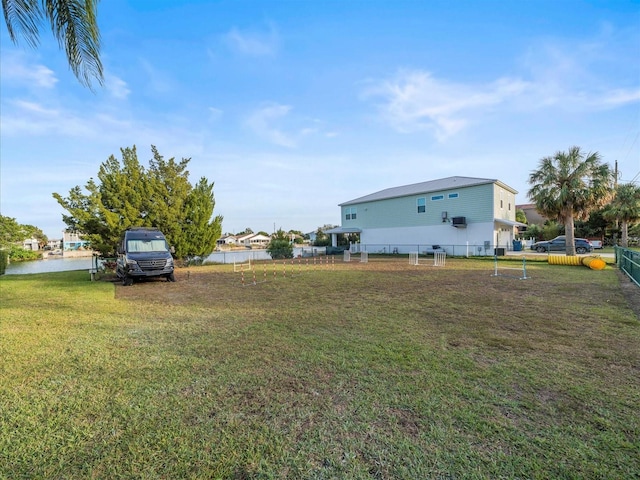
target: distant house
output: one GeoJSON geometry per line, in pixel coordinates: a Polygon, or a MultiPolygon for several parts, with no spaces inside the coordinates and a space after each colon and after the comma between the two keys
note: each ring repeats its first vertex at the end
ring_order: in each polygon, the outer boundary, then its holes
{"type": "Polygon", "coordinates": [[[308,238],[309,243],[314,244],[318,239],[318,231],[321,231],[321,236],[320,234],[321,239],[325,237],[326,232],[332,228],[329,226],[324,227],[326,228],[321,228],[306,234],[305,233],[305,237],[308,238]]]}
{"type": "Polygon", "coordinates": [[[84,250],[89,248],[89,242],[83,239],[81,234],[74,232],[65,231],[63,234],[63,250],[66,251],[84,250]]]}
{"type": "Polygon", "coordinates": [[[255,235],[254,233],[250,233],[248,234],[238,235],[236,238],[236,243],[237,245],[246,246],[250,245],[249,240],[249,239],[255,235]]]}
{"type": "Polygon", "coordinates": [[[313,231],[308,233],[305,235],[309,238],[309,242],[313,244],[316,240],[317,236],[317,231],[313,231]]]}
{"type": "Polygon", "coordinates": [[[231,246],[236,244],[237,242],[237,237],[233,235],[224,235],[216,241],[216,245],[219,247],[226,246],[231,246]]]}
{"type": "Polygon", "coordinates": [[[430,246],[441,246],[451,254],[472,254],[493,255],[495,247],[510,249],[516,233],[516,227],[523,224],[515,220],[515,198],[517,191],[497,179],[489,179],[454,176],[420,183],[390,188],[348,201],[341,204],[341,226],[326,232],[332,235],[332,245],[336,245],[338,233],[360,233],[360,245],[371,251],[384,251],[388,248],[399,253],[403,253],[430,246]]]}
{"type": "Polygon", "coordinates": [[[264,235],[252,233],[237,237],[237,244],[244,246],[248,248],[266,248],[269,243],[270,243],[271,239],[270,237],[264,235]]]}
{"type": "Polygon", "coordinates": [[[38,239],[34,238],[28,238],[30,239],[25,239],[23,242],[23,249],[25,250],[38,251],[39,249],[39,243],[38,239]]]}
{"type": "Polygon", "coordinates": [[[535,224],[540,226],[544,225],[548,218],[539,213],[537,209],[535,204],[530,203],[528,204],[524,204],[516,205],[516,208],[523,210],[527,219],[527,224],[531,225],[535,224]]]}
{"type": "Polygon", "coordinates": [[[253,248],[266,248],[270,242],[271,238],[267,236],[259,234],[257,234],[244,241],[245,246],[249,246],[253,248]]]}
{"type": "Polygon", "coordinates": [[[53,240],[49,239],[47,243],[47,248],[51,250],[55,250],[62,249],[63,247],[63,239],[57,239],[53,240]]]}

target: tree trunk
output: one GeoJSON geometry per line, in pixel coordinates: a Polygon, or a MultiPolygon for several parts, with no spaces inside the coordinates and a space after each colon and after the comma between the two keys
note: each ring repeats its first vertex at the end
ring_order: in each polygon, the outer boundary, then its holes
{"type": "Polygon", "coordinates": [[[566,256],[576,256],[575,240],[574,229],[574,224],[573,211],[569,210],[566,216],[565,227],[566,249],[566,256]]]}
{"type": "Polygon", "coordinates": [[[621,246],[625,248],[628,248],[628,222],[623,220],[621,223],[621,246]]]}

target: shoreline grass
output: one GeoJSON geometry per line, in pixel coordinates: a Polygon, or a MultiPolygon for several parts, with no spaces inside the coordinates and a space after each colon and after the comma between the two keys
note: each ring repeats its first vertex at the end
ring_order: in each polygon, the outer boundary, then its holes
{"type": "Polygon", "coordinates": [[[106,281],[89,282],[85,271],[0,277],[0,478],[632,478],[640,469],[640,382],[640,323],[621,295],[615,271],[528,263],[529,280],[491,276],[492,268],[486,261],[448,259],[446,268],[414,267],[388,259],[371,259],[369,264],[340,264],[320,270],[291,269],[286,279],[269,271],[267,283],[244,287],[226,265],[178,270],[176,283],[150,282],[124,287],[106,281]]]}

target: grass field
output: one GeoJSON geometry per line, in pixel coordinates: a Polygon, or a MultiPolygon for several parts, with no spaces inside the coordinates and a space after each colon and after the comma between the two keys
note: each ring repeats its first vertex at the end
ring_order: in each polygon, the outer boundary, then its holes
{"type": "MultiPolygon", "coordinates": [[[[409,266],[407,259],[370,258],[368,264],[335,262],[335,266],[256,267],[257,285],[244,286],[231,266],[210,266],[178,270],[176,283],[150,282],[123,287],[105,279],[90,283],[87,271],[0,277],[0,478],[107,478],[355,479],[638,478],[640,464],[640,322],[622,295],[616,271],[528,263],[528,280],[493,276],[493,262],[449,258],[445,267],[409,266]]],[[[253,273],[245,274],[245,284],[253,283],[253,273]]]]}

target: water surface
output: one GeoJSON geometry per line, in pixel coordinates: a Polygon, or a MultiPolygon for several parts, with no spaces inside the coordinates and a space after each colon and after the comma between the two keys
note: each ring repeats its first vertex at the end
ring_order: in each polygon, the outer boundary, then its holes
{"type": "Polygon", "coordinates": [[[87,270],[92,269],[93,257],[69,258],[56,257],[43,260],[39,260],[19,262],[13,262],[6,266],[5,274],[30,274],[45,273],[78,270],[87,270]]]}

